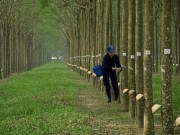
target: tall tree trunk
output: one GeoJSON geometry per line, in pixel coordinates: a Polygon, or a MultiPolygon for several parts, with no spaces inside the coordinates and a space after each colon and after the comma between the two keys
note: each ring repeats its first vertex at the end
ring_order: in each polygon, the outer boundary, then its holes
{"type": "Polygon", "coordinates": [[[105,25],[104,21],[105,23],[104,18],[104,0],[100,0],[100,10],[101,8],[100,12],[101,16],[100,14],[100,22],[101,28],[100,33],[101,31],[101,38],[100,36],[101,40],[101,47],[102,45],[101,50],[101,59],[105,53],[106,43],[104,41],[105,37],[104,39],[105,35],[104,37],[105,29],[105,25]]]}
{"type": "Polygon", "coordinates": [[[0,79],[2,79],[2,57],[3,55],[2,56],[3,52],[2,54],[3,46],[3,24],[0,24],[0,79]]]}
{"type": "MultiPolygon", "coordinates": [[[[4,51],[3,56],[4,54],[3,59],[3,74],[5,75],[3,75],[6,79],[7,75],[7,24],[4,24],[4,34],[3,32],[4,36],[4,43],[3,48],[4,46],[3,51],[4,51]]],[[[7,20],[6,19],[6,21],[7,21],[7,20]]]]}
{"type": "MultiPolygon", "coordinates": [[[[128,88],[128,56],[127,58],[128,54],[128,37],[127,39],[128,35],[128,2],[127,0],[123,0],[122,3],[122,20],[123,18],[122,27],[122,60],[121,64],[125,67],[122,73],[122,90],[126,88],[128,88]]],[[[122,105],[122,110],[124,111],[128,111],[129,109],[129,100],[128,96],[126,96],[122,95],[121,101],[122,105]]]]}
{"type": "Polygon", "coordinates": [[[9,62],[10,64],[10,31],[9,24],[10,23],[6,24],[6,42],[5,47],[6,45],[6,51],[5,49],[6,53],[6,57],[5,55],[6,60],[5,61],[6,73],[6,77],[9,77],[9,72],[10,66],[9,62]]]}
{"type": "MultiPolygon", "coordinates": [[[[120,54],[121,39],[121,0],[117,0],[117,27],[116,38],[117,36],[116,42],[117,40],[116,46],[116,50],[118,51],[116,51],[118,56],[120,56],[121,52],[120,54]]],[[[119,86],[119,92],[120,96],[119,94],[119,99],[118,99],[120,103],[120,98],[122,94],[121,88],[120,87],[122,86],[119,86]]],[[[120,82],[120,76],[118,76],[118,82],[120,82]]]]}
{"type": "Polygon", "coordinates": [[[172,32],[173,33],[172,36],[173,34],[172,38],[173,36],[172,41],[173,41],[172,48],[172,58],[173,56],[172,62],[174,66],[173,71],[174,75],[178,75],[178,65],[177,67],[178,61],[178,26],[179,22],[178,11],[179,6],[178,8],[178,2],[180,1],[176,0],[173,0],[172,5],[172,18],[173,16],[172,25],[172,29],[173,27],[172,32]]]}
{"type": "Polygon", "coordinates": [[[153,98],[152,83],[152,69],[153,65],[152,60],[152,48],[154,44],[153,26],[153,1],[151,0],[146,0],[145,3],[145,34],[144,49],[145,53],[144,56],[144,92],[145,102],[144,119],[144,135],[153,135],[155,134],[154,127],[154,117],[152,113],[153,98]]]}
{"type": "Polygon", "coordinates": [[[114,44],[113,37],[113,22],[112,9],[112,1],[110,0],[108,0],[109,6],[109,34],[110,44],[114,45],[112,44],[114,44]]]}
{"type": "Polygon", "coordinates": [[[178,55],[179,56],[178,59],[178,74],[180,79],[180,1],[178,0],[177,1],[177,8],[178,16],[177,14],[178,20],[178,34],[177,32],[178,36],[178,41],[177,45],[178,55]]]}
{"type": "MultiPolygon", "coordinates": [[[[78,54],[79,58],[79,67],[81,67],[83,63],[82,59],[83,53],[83,8],[80,8],[80,13],[78,22],[78,26],[79,28],[78,27],[79,34],[78,47],[79,45],[78,49],[79,47],[79,56],[78,54]]],[[[82,72],[79,68],[79,72],[82,77],[82,72]]],[[[81,5],[82,5],[82,1],[81,3],[78,4],[81,5]]]]}
{"type": "MultiPolygon", "coordinates": [[[[81,63],[81,57],[80,59],[81,53],[81,45],[80,47],[81,43],[81,40],[80,42],[81,36],[80,30],[81,28],[80,29],[81,25],[80,27],[81,21],[81,17],[82,11],[80,10],[78,14],[77,20],[78,18],[77,23],[77,36],[78,34],[77,41],[77,52],[78,52],[76,56],[77,58],[77,66],[80,67],[81,63]]],[[[78,70],[79,75],[81,73],[79,69],[78,70]]]]}
{"type": "MultiPolygon", "coordinates": [[[[88,25],[87,20],[88,22],[87,17],[87,10],[88,9],[84,10],[84,48],[85,52],[84,61],[84,68],[88,69],[88,60],[87,55],[89,55],[88,49],[88,45],[87,40],[88,42],[87,37],[87,33],[88,25]]],[[[85,78],[87,81],[88,77],[88,76],[85,72],[85,78]]],[[[87,4],[87,0],[85,3],[85,7],[89,6],[87,4]]]]}
{"type": "Polygon", "coordinates": [[[109,4],[110,0],[109,0],[105,3],[107,3],[106,6],[106,21],[105,19],[106,25],[106,47],[109,43],[110,45],[110,39],[109,37],[110,33],[109,35],[110,31],[109,25],[110,23],[109,17],[110,13],[109,15],[110,9],[108,8],[110,8],[109,4]]]}
{"type": "Polygon", "coordinates": [[[120,51],[121,39],[120,41],[121,35],[121,31],[120,33],[121,29],[121,0],[116,1],[118,2],[117,7],[117,46],[116,51],[117,49],[117,54],[120,55],[120,51]]]}
{"type": "MultiPolygon", "coordinates": [[[[90,57],[91,55],[90,60],[90,67],[91,71],[94,65],[95,59],[94,54],[95,56],[94,50],[94,45],[95,47],[94,43],[95,43],[94,39],[95,41],[94,36],[95,36],[94,29],[94,5],[93,7],[94,0],[90,0],[90,8],[93,10],[90,10],[90,57]]],[[[92,83],[90,84],[94,86],[95,84],[94,85],[94,80],[92,76],[91,77],[90,82],[92,83]]]]}
{"type": "Polygon", "coordinates": [[[113,44],[113,29],[112,14],[112,1],[111,0],[107,0],[106,11],[106,46],[110,44],[114,45],[113,44]]]}
{"type": "Polygon", "coordinates": [[[105,55],[106,51],[106,47],[105,36],[104,37],[105,33],[105,19],[104,21],[105,16],[104,18],[105,14],[104,12],[105,10],[105,5],[104,7],[105,3],[104,5],[105,1],[104,3],[105,0],[101,0],[102,2],[102,9],[101,13],[102,19],[101,19],[102,33],[102,38],[101,36],[102,40],[102,46],[103,44],[102,51],[102,58],[104,53],[105,55]]]}
{"type": "MultiPolygon", "coordinates": [[[[129,81],[128,79],[129,83],[128,81],[129,86],[129,90],[135,90],[136,87],[135,82],[135,1],[133,0],[128,0],[129,4],[129,8],[128,29],[128,64],[129,66],[128,71],[128,75],[129,81]]],[[[135,117],[135,97],[136,96],[132,97],[130,104],[130,110],[129,108],[130,117],[133,118],[135,117]]]]}
{"type": "MultiPolygon", "coordinates": [[[[89,72],[90,70],[90,49],[91,51],[90,46],[90,10],[87,10],[86,14],[87,22],[87,68],[89,72]]],[[[89,9],[90,7],[90,3],[89,2],[87,6],[88,6],[89,9]]],[[[90,76],[88,76],[88,81],[90,81],[90,76]]]]}
{"type": "Polygon", "coordinates": [[[155,64],[155,72],[158,73],[158,61],[159,57],[157,56],[159,55],[158,51],[159,53],[158,48],[159,50],[158,43],[158,11],[160,10],[156,9],[157,11],[155,13],[155,19],[156,17],[155,24],[155,61],[156,59],[155,64]]]}
{"type": "MultiPolygon", "coordinates": [[[[96,58],[98,46],[97,45],[97,0],[93,0],[93,51],[94,53],[93,66],[96,64],[97,60],[96,58]]],[[[93,82],[93,86],[96,87],[97,83],[96,79],[94,76],[93,82]]]]}
{"type": "MultiPolygon", "coordinates": [[[[143,83],[143,51],[143,19],[143,0],[136,0],[136,36],[135,41],[136,51],[135,49],[136,55],[136,70],[135,68],[136,74],[136,94],[144,94],[143,91],[144,86],[143,83]]],[[[144,124],[144,107],[143,102],[139,101],[138,103],[137,101],[137,117],[136,121],[137,125],[139,128],[143,128],[144,124]]]]}
{"type": "MultiPolygon", "coordinates": [[[[20,64],[19,64],[20,63],[20,58],[19,58],[20,57],[20,30],[18,25],[18,32],[17,32],[17,46],[16,47],[17,47],[17,56],[16,57],[17,57],[17,63],[16,64],[17,65],[17,73],[19,73],[20,72],[20,64]]],[[[19,25],[19,24],[18,24],[19,25]]]]}
{"type": "Polygon", "coordinates": [[[5,31],[4,33],[5,29],[5,25],[3,22],[2,27],[2,32],[1,30],[2,40],[1,53],[1,77],[3,80],[4,76],[4,60],[5,56],[4,58],[5,50],[4,52],[5,44],[5,31]]]}
{"type": "Polygon", "coordinates": [[[163,134],[166,135],[172,135],[174,134],[173,123],[173,118],[172,99],[172,60],[171,56],[172,54],[171,49],[172,51],[171,34],[171,0],[163,0],[163,8],[162,27],[162,51],[161,49],[162,56],[162,63],[161,67],[162,75],[162,97],[163,115],[163,134]]]}

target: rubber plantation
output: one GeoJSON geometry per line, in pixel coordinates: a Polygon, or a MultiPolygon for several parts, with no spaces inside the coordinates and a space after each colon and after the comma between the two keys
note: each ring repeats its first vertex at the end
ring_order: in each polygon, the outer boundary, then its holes
{"type": "Polygon", "coordinates": [[[180,135],[180,91],[180,16],[180,0],[68,0],[35,0],[31,1],[27,0],[0,0],[0,7],[0,100],[0,134],[4,135],[49,134],[76,135],[92,135],[96,134],[121,135],[180,135]],[[115,49],[115,54],[119,56],[122,70],[117,76],[120,95],[117,102],[107,103],[107,99],[103,82],[103,76],[94,72],[93,67],[101,67],[103,59],[107,52],[106,48],[110,45],[115,49]]]}

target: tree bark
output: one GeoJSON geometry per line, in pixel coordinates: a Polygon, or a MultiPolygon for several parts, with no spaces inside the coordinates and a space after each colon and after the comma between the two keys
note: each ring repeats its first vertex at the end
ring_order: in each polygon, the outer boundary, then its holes
{"type": "MultiPolygon", "coordinates": [[[[128,67],[129,65],[128,72],[128,78],[129,90],[135,90],[136,87],[135,82],[135,1],[133,0],[128,0],[129,4],[129,8],[128,29],[128,67]]],[[[129,106],[131,106],[131,109],[129,109],[129,113],[131,118],[134,118],[135,116],[135,105],[133,104],[129,106]]],[[[134,96],[134,102],[135,100],[135,94],[131,95],[134,96]]],[[[131,101],[130,103],[132,103],[131,101]]]]}
{"type": "Polygon", "coordinates": [[[109,26],[110,21],[109,20],[109,9],[110,11],[109,6],[109,2],[111,1],[108,0],[106,3],[106,18],[105,22],[106,26],[106,48],[109,43],[110,45],[110,40],[109,35],[110,31],[108,30],[110,29],[109,26]]]}
{"type": "Polygon", "coordinates": [[[152,82],[152,69],[153,65],[152,60],[152,48],[154,44],[153,26],[153,1],[151,0],[146,0],[145,3],[145,32],[144,49],[144,60],[143,58],[144,66],[144,92],[145,102],[144,119],[144,130],[143,134],[146,135],[153,135],[155,134],[154,127],[154,117],[152,113],[153,99],[152,82]]]}
{"type": "MultiPolygon", "coordinates": [[[[143,91],[144,86],[143,83],[143,26],[143,0],[136,0],[136,34],[135,41],[136,51],[135,49],[136,55],[136,70],[135,68],[136,74],[136,95],[140,94],[144,94],[143,91]]],[[[143,128],[144,124],[144,109],[143,102],[142,100],[138,102],[137,103],[137,114],[136,123],[139,128],[143,128]]]]}
{"type": "Polygon", "coordinates": [[[163,0],[163,6],[162,29],[162,51],[161,49],[162,57],[162,63],[161,67],[162,75],[162,98],[163,116],[163,134],[166,135],[173,135],[174,133],[173,121],[173,117],[172,98],[172,60],[171,56],[172,54],[171,49],[172,51],[171,34],[171,0],[163,0]]]}
{"type": "MultiPolygon", "coordinates": [[[[126,88],[128,88],[128,56],[127,58],[128,54],[128,37],[127,39],[128,35],[128,2],[127,0],[123,0],[122,3],[122,20],[123,18],[122,27],[122,53],[121,57],[122,55],[122,60],[121,64],[125,67],[122,73],[122,90],[126,88]]],[[[128,96],[124,96],[122,93],[121,104],[122,102],[122,111],[128,111],[129,109],[129,100],[128,96]]]]}

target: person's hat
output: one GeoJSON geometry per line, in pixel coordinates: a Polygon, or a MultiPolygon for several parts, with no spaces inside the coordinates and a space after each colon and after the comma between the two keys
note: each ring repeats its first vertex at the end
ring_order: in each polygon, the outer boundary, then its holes
{"type": "Polygon", "coordinates": [[[107,48],[107,52],[114,52],[115,51],[113,46],[111,45],[110,44],[107,48]]]}

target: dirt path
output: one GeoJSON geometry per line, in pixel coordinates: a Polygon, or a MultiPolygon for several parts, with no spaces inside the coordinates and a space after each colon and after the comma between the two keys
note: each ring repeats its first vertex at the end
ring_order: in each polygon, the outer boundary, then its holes
{"type": "MultiPolygon", "coordinates": [[[[107,103],[106,101],[106,97],[105,92],[98,90],[95,89],[91,91],[87,90],[85,90],[81,91],[81,92],[78,98],[79,98],[79,103],[82,107],[82,113],[88,114],[90,116],[88,120],[84,123],[90,126],[92,126],[95,135],[143,135],[143,129],[141,129],[137,128],[135,124],[135,120],[131,120],[128,115],[128,112],[122,112],[121,109],[121,105],[118,103],[113,102],[111,103],[107,103]]],[[[161,128],[160,124],[155,126],[155,131],[156,135],[162,135],[161,128]]],[[[177,135],[180,135],[178,131],[177,135]]]]}
{"type": "Polygon", "coordinates": [[[79,99],[80,103],[84,109],[82,111],[83,113],[87,113],[90,114],[90,117],[85,124],[90,125],[94,127],[94,134],[99,135],[141,135],[143,134],[143,130],[142,129],[138,129],[136,128],[133,120],[129,120],[127,112],[121,112],[119,103],[111,102],[113,103],[107,103],[106,99],[105,92],[96,90],[88,91],[85,90],[80,92],[79,99]]]}

